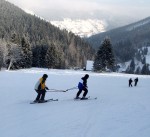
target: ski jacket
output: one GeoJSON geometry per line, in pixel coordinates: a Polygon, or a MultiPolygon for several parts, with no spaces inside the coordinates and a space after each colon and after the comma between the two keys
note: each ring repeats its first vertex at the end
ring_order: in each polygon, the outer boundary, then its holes
{"type": "Polygon", "coordinates": [[[84,77],[83,76],[78,84],[78,87],[81,91],[83,88],[87,88],[87,78],[84,77]]]}
{"type": "Polygon", "coordinates": [[[43,83],[43,77],[39,79],[35,85],[35,90],[44,90],[46,88],[45,81],[43,83]]]}

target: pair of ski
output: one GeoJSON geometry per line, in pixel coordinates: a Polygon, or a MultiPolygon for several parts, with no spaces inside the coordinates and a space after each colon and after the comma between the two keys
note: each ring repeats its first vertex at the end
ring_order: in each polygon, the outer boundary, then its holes
{"type": "MultiPolygon", "coordinates": [[[[50,98],[52,99],[48,99],[41,102],[33,102],[35,101],[31,102],[30,103],[30,104],[43,103],[55,101],[58,101],[58,99],[56,99],[50,98]]],[[[78,97],[80,98],[74,98],[74,100],[96,100],[98,98],[96,97],[92,97],[88,96],[90,97],[82,98],[78,97]]]]}
{"type": "Polygon", "coordinates": [[[35,101],[31,102],[30,103],[30,104],[43,103],[55,101],[58,101],[58,99],[56,99],[50,98],[52,99],[48,99],[43,101],[33,102],[35,101]]]}
{"type": "Polygon", "coordinates": [[[79,98],[74,98],[74,100],[96,100],[98,98],[96,97],[89,97],[91,96],[83,98],[77,97],[79,98]]]}

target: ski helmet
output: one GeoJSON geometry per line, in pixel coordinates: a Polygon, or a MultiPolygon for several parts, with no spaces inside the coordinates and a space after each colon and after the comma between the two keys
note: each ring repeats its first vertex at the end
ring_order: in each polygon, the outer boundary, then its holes
{"type": "Polygon", "coordinates": [[[48,76],[49,75],[45,74],[44,73],[43,78],[47,78],[48,76]]]}
{"type": "Polygon", "coordinates": [[[85,78],[89,78],[89,75],[87,74],[86,73],[85,78]]]}

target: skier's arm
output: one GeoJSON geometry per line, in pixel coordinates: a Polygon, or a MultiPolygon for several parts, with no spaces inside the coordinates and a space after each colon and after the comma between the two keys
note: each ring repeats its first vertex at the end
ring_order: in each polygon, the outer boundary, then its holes
{"type": "Polygon", "coordinates": [[[45,89],[48,90],[50,89],[46,86],[45,89]]]}
{"type": "Polygon", "coordinates": [[[86,89],[87,88],[87,84],[86,80],[83,80],[83,85],[86,89]]]}

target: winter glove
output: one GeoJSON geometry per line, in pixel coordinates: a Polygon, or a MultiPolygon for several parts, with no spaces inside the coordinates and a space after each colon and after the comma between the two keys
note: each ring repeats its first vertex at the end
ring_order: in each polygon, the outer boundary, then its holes
{"type": "Polygon", "coordinates": [[[44,88],[47,90],[49,90],[49,88],[47,87],[44,88]]]}

